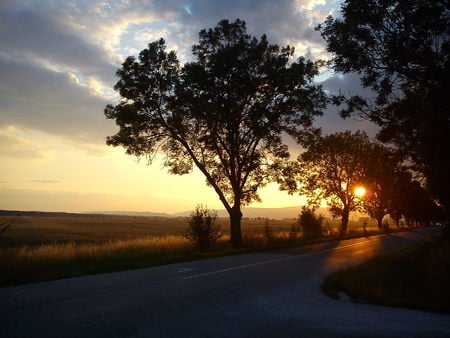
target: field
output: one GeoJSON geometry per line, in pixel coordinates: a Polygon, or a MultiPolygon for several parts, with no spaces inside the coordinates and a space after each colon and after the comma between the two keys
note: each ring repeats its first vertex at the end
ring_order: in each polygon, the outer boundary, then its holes
{"type": "MultiPolygon", "coordinates": [[[[81,215],[77,216],[0,216],[0,248],[21,246],[25,245],[29,246],[70,242],[75,243],[96,243],[114,240],[120,240],[140,238],[144,237],[183,236],[186,231],[188,219],[183,217],[177,218],[142,217],[90,215],[81,215]]],[[[267,224],[275,233],[290,231],[292,224],[296,223],[296,219],[273,219],[269,220],[263,218],[249,219],[243,218],[242,227],[244,233],[261,233],[267,224]]],[[[325,230],[330,234],[337,231],[339,220],[326,219],[323,225],[325,230]]],[[[349,233],[363,231],[363,221],[349,221],[349,233]]],[[[217,222],[224,234],[228,233],[229,222],[228,218],[218,218],[217,222]]],[[[366,227],[366,231],[376,231],[375,222],[371,221],[366,227]]]]}
{"type": "MultiPolygon", "coordinates": [[[[70,216],[43,217],[39,216],[20,216],[16,217],[6,216],[0,216],[0,247],[15,247],[25,245],[33,246],[35,245],[73,242],[74,243],[98,243],[121,239],[132,239],[146,237],[183,236],[187,229],[187,218],[174,218],[103,216],[82,216],[78,217],[70,216]]],[[[260,231],[266,223],[264,219],[243,219],[243,228],[248,231],[260,231]]],[[[268,222],[273,231],[289,231],[291,225],[295,220],[272,220],[268,222]]],[[[220,218],[217,221],[224,233],[228,233],[228,219],[220,218]]]]}
{"type": "MultiPolygon", "coordinates": [[[[13,285],[111,271],[116,271],[235,253],[251,250],[289,245],[305,244],[301,236],[292,237],[291,228],[296,219],[273,220],[263,219],[243,219],[242,223],[244,247],[238,251],[228,246],[228,219],[220,218],[216,221],[221,227],[223,235],[210,253],[206,254],[197,252],[184,236],[187,229],[188,218],[156,218],[90,215],[45,216],[33,215],[22,215],[18,216],[4,215],[0,217],[0,286],[13,285]]],[[[337,232],[338,220],[325,220],[324,230],[331,236],[337,232]]],[[[354,221],[349,224],[349,235],[363,232],[362,221],[354,221]]],[[[375,223],[371,222],[366,228],[367,233],[376,231],[375,223]]]]}

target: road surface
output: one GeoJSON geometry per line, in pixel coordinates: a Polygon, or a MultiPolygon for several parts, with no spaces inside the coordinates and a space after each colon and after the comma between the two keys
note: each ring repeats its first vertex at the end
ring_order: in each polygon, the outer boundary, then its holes
{"type": "Polygon", "coordinates": [[[246,254],[122,272],[75,278],[16,287],[0,288],[0,337],[64,337],[259,337],[450,337],[450,315],[363,304],[356,304],[347,299],[335,300],[326,297],[320,290],[321,280],[331,271],[355,264],[375,255],[394,250],[426,236],[432,235],[438,230],[432,228],[388,235],[348,240],[275,251],[246,254]]]}

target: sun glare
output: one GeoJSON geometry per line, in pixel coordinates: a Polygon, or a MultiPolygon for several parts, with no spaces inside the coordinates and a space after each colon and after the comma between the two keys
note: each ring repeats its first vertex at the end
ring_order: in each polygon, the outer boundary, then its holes
{"type": "Polygon", "coordinates": [[[366,189],[364,188],[365,187],[359,186],[354,189],[354,191],[355,195],[359,197],[361,197],[365,195],[366,193],[366,189]]]}

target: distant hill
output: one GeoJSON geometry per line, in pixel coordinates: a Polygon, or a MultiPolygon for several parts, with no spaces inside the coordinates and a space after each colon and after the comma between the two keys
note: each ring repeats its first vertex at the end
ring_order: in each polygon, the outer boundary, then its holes
{"type": "Polygon", "coordinates": [[[171,215],[164,213],[143,212],[121,211],[96,211],[79,213],[67,212],[59,212],[37,211],[6,210],[0,210],[0,216],[18,216],[41,217],[143,217],[148,218],[152,217],[165,218],[171,217],[171,215]]]}
{"type": "Polygon", "coordinates": [[[149,212],[126,211],[95,211],[93,212],[87,212],[87,214],[99,214],[104,215],[121,216],[125,216],[144,217],[158,217],[165,218],[172,217],[172,215],[167,213],[149,212]]]}
{"type": "MultiPolygon", "coordinates": [[[[52,217],[106,217],[104,216],[117,217],[123,216],[128,217],[137,217],[150,218],[155,217],[159,218],[182,217],[190,217],[192,210],[171,214],[167,213],[149,212],[125,211],[92,211],[80,213],[56,212],[30,211],[4,210],[0,210],[0,216],[29,216],[52,217]]],[[[243,208],[243,218],[257,218],[278,219],[297,218],[301,211],[301,206],[291,206],[293,207],[273,208],[243,208]]],[[[219,217],[226,218],[229,216],[225,209],[221,209],[217,211],[219,217]]],[[[329,217],[329,213],[326,208],[319,208],[318,213],[329,217]]]]}

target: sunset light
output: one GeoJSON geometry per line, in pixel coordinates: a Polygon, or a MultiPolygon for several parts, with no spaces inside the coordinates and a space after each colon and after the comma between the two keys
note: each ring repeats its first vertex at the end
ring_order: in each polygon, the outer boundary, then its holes
{"type": "MultiPolygon", "coordinates": [[[[126,155],[124,149],[107,147],[105,139],[118,131],[116,124],[106,119],[103,113],[106,104],[118,102],[120,96],[112,89],[116,81],[115,73],[127,56],[136,55],[152,41],[163,38],[167,41],[168,50],[176,50],[181,63],[192,61],[191,45],[196,41],[198,32],[224,19],[223,12],[216,9],[221,2],[190,5],[148,5],[153,2],[127,2],[123,7],[115,2],[96,1],[66,3],[24,1],[12,0],[0,8],[0,14],[6,29],[1,32],[2,48],[0,67],[4,78],[12,79],[2,82],[0,104],[0,159],[2,166],[0,173],[0,204],[2,209],[76,212],[109,211],[143,211],[174,213],[192,210],[198,202],[219,210],[223,207],[214,190],[206,185],[204,176],[196,169],[192,174],[181,176],[168,174],[163,167],[163,154],[156,157],[151,167],[143,160],[126,155]],[[36,41],[36,45],[28,44],[30,35],[36,41]]],[[[260,36],[273,28],[260,19],[274,14],[271,8],[256,2],[247,8],[239,3],[227,3],[229,17],[246,19],[252,35],[260,36]]],[[[323,55],[323,42],[312,43],[308,37],[314,25],[294,37],[282,24],[271,37],[270,43],[281,44],[288,35],[291,43],[297,47],[295,53],[300,56],[307,51],[315,60],[323,55]]],[[[258,190],[263,203],[255,201],[248,207],[267,208],[279,208],[304,204],[304,199],[279,190],[277,184],[273,183],[258,190]]],[[[320,5],[302,6],[296,2],[275,5],[282,12],[291,13],[291,6],[320,21],[325,20],[329,10],[320,5]]],[[[327,115],[315,121],[326,130],[335,130],[335,118],[327,115]]],[[[293,15],[288,18],[291,27],[302,26],[301,16],[293,15]]],[[[294,156],[300,151],[300,147],[292,142],[288,147],[294,156]]],[[[323,81],[333,76],[325,71],[320,80],[323,81]]],[[[362,129],[359,123],[348,128],[362,129]]]]}
{"type": "Polygon", "coordinates": [[[359,197],[363,197],[366,193],[366,189],[362,186],[359,186],[354,189],[354,191],[355,195],[359,197]]]}
{"type": "Polygon", "coordinates": [[[180,0],[0,0],[0,301],[0,337],[101,337],[144,336],[167,337],[261,336],[450,337],[450,175],[450,52],[450,0],[264,0],[260,1],[180,0]]]}

